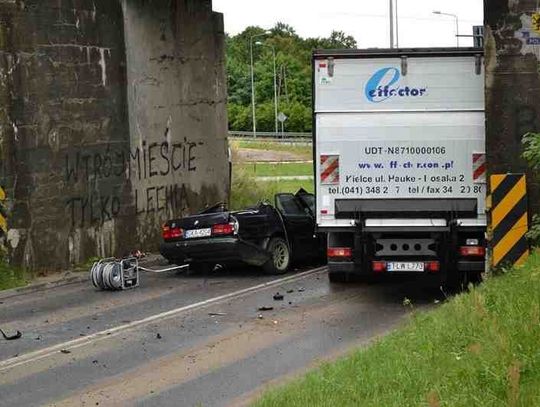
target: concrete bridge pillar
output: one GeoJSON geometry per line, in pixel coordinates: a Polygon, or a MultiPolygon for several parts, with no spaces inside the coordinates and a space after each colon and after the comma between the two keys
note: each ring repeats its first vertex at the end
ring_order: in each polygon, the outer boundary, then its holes
{"type": "Polygon", "coordinates": [[[157,249],[161,225],[168,218],[184,215],[227,198],[228,183],[226,133],[227,128],[222,15],[212,12],[211,0],[0,0],[0,185],[5,189],[8,227],[5,242],[12,262],[31,268],[56,269],[97,256],[121,255],[135,248],[157,249]]]}
{"type": "Polygon", "coordinates": [[[540,174],[533,173],[521,155],[523,151],[522,138],[527,132],[540,132],[540,26],[533,24],[540,11],[537,0],[485,0],[486,53],[486,69],[487,151],[490,173],[524,172],[528,173],[529,191],[529,203],[532,213],[540,213],[540,174]]]}

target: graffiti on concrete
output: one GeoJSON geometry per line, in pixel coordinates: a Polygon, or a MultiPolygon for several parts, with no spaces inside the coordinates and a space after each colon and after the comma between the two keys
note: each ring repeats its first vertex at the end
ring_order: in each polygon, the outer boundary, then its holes
{"type": "Polygon", "coordinates": [[[173,143],[166,141],[159,143],[155,142],[149,144],[145,142],[128,152],[123,149],[116,149],[109,144],[103,151],[87,152],[77,151],[65,155],[65,181],[69,183],[86,182],[114,177],[125,176],[129,179],[145,180],[160,176],[165,176],[176,173],[197,171],[197,165],[199,148],[205,146],[203,142],[192,142],[185,138],[183,142],[173,143]]]}
{"type": "Polygon", "coordinates": [[[180,176],[198,171],[198,165],[200,149],[204,146],[204,142],[193,142],[185,138],[182,142],[172,143],[167,141],[148,143],[144,140],[140,145],[128,151],[108,145],[104,148],[91,151],[75,151],[65,155],[65,184],[86,184],[116,177],[120,184],[131,180],[134,184],[143,183],[144,187],[135,188],[132,198],[133,202],[124,202],[121,191],[110,195],[94,192],[87,195],[70,197],[66,201],[66,207],[71,220],[72,227],[84,227],[89,225],[102,224],[115,218],[121,214],[124,206],[128,206],[134,215],[153,213],[178,213],[189,207],[186,184],[177,181],[176,176],[180,176]],[[165,177],[173,177],[163,181],[159,181],[165,177]]]}

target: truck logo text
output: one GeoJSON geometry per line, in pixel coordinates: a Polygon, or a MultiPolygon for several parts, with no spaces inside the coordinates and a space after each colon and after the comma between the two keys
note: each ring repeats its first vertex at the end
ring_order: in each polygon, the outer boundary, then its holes
{"type": "Polygon", "coordinates": [[[369,79],[365,87],[365,95],[368,100],[373,103],[379,103],[389,99],[397,97],[401,98],[420,97],[425,96],[427,92],[427,88],[416,88],[408,86],[400,87],[398,83],[401,78],[401,73],[397,68],[391,67],[387,67],[379,70],[369,79]]]}

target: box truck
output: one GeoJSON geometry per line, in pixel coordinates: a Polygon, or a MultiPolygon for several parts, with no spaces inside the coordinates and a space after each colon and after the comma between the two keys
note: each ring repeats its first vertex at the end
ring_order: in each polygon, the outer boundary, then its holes
{"type": "Polygon", "coordinates": [[[474,48],[431,49],[345,50],[322,50],[313,52],[314,154],[317,228],[328,235],[329,278],[333,282],[347,281],[353,275],[373,276],[379,274],[419,274],[436,277],[449,284],[456,285],[478,280],[485,268],[486,244],[486,175],[483,50],[474,48]]]}

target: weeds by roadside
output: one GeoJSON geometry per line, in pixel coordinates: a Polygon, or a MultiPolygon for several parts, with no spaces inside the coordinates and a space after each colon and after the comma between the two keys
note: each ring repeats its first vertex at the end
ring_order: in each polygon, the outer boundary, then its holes
{"type": "Polygon", "coordinates": [[[0,259],[0,291],[20,287],[28,284],[30,277],[23,269],[15,268],[5,263],[4,260],[0,259]]]}

